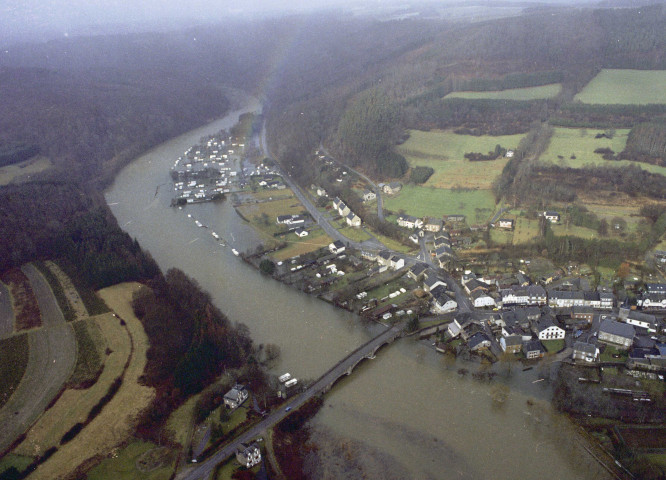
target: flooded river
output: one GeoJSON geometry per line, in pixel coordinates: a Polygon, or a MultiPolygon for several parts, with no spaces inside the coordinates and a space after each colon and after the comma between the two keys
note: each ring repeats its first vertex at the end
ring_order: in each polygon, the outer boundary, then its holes
{"type": "MultiPolygon", "coordinates": [[[[375,359],[365,362],[327,394],[324,408],[313,421],[314,436],[320,448],[308,458],[307,465],[315,478],[420,479],[605,479],[605,473],[577,443],[570,422],[550,409],[548,401],[550,394],[548,381],[533,383],[547,373],[546,368],[523,372],[516,366],[510,375],[505,367],[499,365],[497,379],[490,383],[475,380],[470,376],[480,368],[477,364],[448,361],[427,345],[411,339],[404,339],[380,351],[375,359]],[[511,389],[505,402],[496,402],[503,384],[511,389]],[[459,368],[469,369],[470,375],[458,375],[459,368]]],[[[289,372],[298,378],[313,379],[379,331],[380,327],[263,276],[232,254],[231,247],[248,252],[259,242],[254,233],[235,212],[230,202],[197,204],[180,209],[168,207],[173,193],[168,170],[178,156],[202,137],[233,125],[241,112],[256,110],[256,102],[219,120],[160,145],[122,170],[105,196],[121,227],[150,252],[164,271],[177,266],[201,284],[231,320],[247,324],[256,343],[276,343],[283,352],[274,373],[289,372]],[[210,232],[217,232],[231,244],[222,248],[210,232]],[[198,220],[209,228],[198,228],[193,221],[198,220]]]]}

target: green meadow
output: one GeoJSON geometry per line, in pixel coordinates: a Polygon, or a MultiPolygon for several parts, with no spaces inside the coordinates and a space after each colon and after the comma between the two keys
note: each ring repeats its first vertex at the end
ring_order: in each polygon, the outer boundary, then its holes
{"type": "Polygon", "coordinates": [[[470,91],[452,92],[443,98],[483,99],[504,100],[521,100],[526,101],[552,98],[558,95],[561,91],[562,85],[558,83],[532,87],[519,88],[496,91],[470,91]]]}
{"type": "Polygon", "coordinates": [[[584,87],[582,91],[575,96],[574,100],[590,104],[666,104],[666,70],[632,70],[604,69],[584,87]]]}
{"type": "Polygon", "coordinates": [[[604,130],[577,128],[570,128],[556,127],[548,148],[540,157],[540,161],[576,168],[582,168],[587,165],[602,165],[610,167],[616,167],[634,165],[651,172],[666,175],[666,168],[641,162],[634,162],[626,160],[616,161],[603,159],[601,154],[593,153],[597,148],[609,148],[616,153],[623,151],[626,145],[629,129],[617,129],[612,139],[604,138],[594,138],[597,134],[604,133],[604,130]]]}
{"type": "Polygon", "coordinates": [[[399,194],[393,197],[384,196],[384,206],[388,209],[396,212],[403,210],[408,214],[421,217],[426,216],[439,217],[450,214],[461,214],[466,215],[468,223],[480,223],[490,219],[495,209],[495,202],[494,197],[490,190],[479,190],[457,191],[428,187],[422,187],[411,185],[405,185],[399,194]]]}
{"type": "Polygon", "coordinates": [[[430,166],[436,171],[423,186],[447,189],[457,187],[487,189],[491,188],[493,180],[500,175],[508,160],[506,157],[491,161],[471,162],[464,158],[464,153],[477,152],[485,154],[494,150],[497,144],[507,149],[515,149],[524,135],[487,136],[458,135],[449,130],[427,132],[416,130],[411,130],[409,139],[397,149],[400,153],[406,157],[411,166],[430,166]]]}

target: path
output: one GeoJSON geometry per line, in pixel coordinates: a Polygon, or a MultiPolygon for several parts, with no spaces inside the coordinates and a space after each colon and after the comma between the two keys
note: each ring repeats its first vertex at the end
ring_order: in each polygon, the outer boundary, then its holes
{"type": "Polygon", "coordinates": [[[4,450],[20,435],[32,425],[60,390],[71,374],[76,360],[76,343],[73,328],[66,323],[48,283],[32,264],[21,268],[29,279],[38,302],[42,320],[42,327],[28,332],[29,358],[25,373],[15,392],[0,411],[0,451],[4,450]]]}

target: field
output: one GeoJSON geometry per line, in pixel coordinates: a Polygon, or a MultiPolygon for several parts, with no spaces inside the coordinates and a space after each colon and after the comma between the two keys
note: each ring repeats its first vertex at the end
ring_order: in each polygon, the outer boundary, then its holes
{"type": "Polygon", "coordinates": [[[286,259],[311,252],[327,246],[333,241],[323,230],[316,226],[317,229],[312,232],[307,236],[302,238],[297,237],[295,234],[291,233],[285,236],[285,239],[289,242],[286,248],[277,251],[271,256],[277,261],[282,261],[286,259]]]}
{"type": "MultiPolygon", "coordinates": [[[[121,337],[128,330],[131,336],[132,355],[121,386],[111,401],[102,409],[101,413],[72,440],[63,446],[31,475],[31,479],[50,479],[65,475],[82,462],[95,455],[107,455],[114,452],[115,447],[127,439],[131,434],[136,416],[150,404],[154,395],[153,389],[138,384],[145,366],[148,340],[141,324],[134,314],[130,303],[133,293],[141,286],[136,283],[125,283],[101,290],[99,294],[106,304],[126,322],[127,328],[117,331],[118,318],[111,316],[103,316],[98,323],[108,342],[117,341],[122,342],[120,338],[112,340],[113,332],[121,337]]],[[[82,391],[66,391],[53,408],[57,408],[63,402],[62,409],[68,408],[63,401],[66,394],[83,395],[91,389],[82,391]]],[[[121,353],[123,347],[119,346],[106,360],[109,371],[112,356],[117,353],[119,357],[114,360],[122,363],[121,353]]],[[[93,388],[99,384],[106,373],[106,367],[100,378],[93,388]]],[[[86,409],[78,407],[76,415],[80,412],[87,414],[86,409]]],[[[128,347],[123,348],[126,356],[128,347]]]]}
{"type": "Polygon", "coordinates": [[[470,162],[464,158],[464,153],[477,152],[485,154],[494,150],[497,144],[507,149],[515,149],[524,135],[492,136],[457,135],[451,131],[435,131],[425,132],[411,129],[409,139],[397,150],[406,157],[411,166],[430,166],[436,171],[423,186],[427,186],[448,189],[456,187],[487,189],[491,188],[493,180],[500,175],[509,159],[501,158],[492,161],[470,162]]]}
{"type": "Polygon", "coordinates": [[[28,338],[26,334],[21,334],[0,340],[0,371],[0,408],[4,405],[20,382],[27,368],[29,353],[28,338]]]}
{"type": "Polygon", "coordinates": [[[535,219],[530,219],[519,217],[516,221],[513,240],[515,244],[527,243],[539,235],[539,220],[535,219]]]}
{"type": "Polygon", "coordinates": [[[141,441],[135,441],[125,447],[114,452],[111,458],[105,459],[96,467],[89,472],[86,478],[90,480],[168,480],[173,472],[175,456],[172,452],[165,448],[158,448],[152,443],[141,441]],[[139,465],[151,459],[154,467],[140,469],[139,465]]]}
{"type": "Polygon", "coordinates": [[[561,83],[531,87],[519,88],[496,91],[472,91],[452,92],[443,98],[485,99],[512,100],[533,100],[553,98],[559,94],[561,90],[561,83]]]}
{"type": "Polygon", "coordinates": [[[47,157],[37,156],[17,164],[0,167],[0,187],[8,184],[15,180],[20,180],[24,178],[27,180],[29,176],[46,170],[52,167],[52,163],[47,157]]]}
{"type": "Polygon", "coordinates": [[[370,235],[360,228],[346,226],[338,230],[343,234],[343,235],[353,241],[360,242],[370,239],[370,235]]]}
{"type": "Polygon", "coordinates": [[[597,232],[588,228],[572,225],[557,224],[553,224],[551,227],[554,234],[558,236],[574,236],[582,238],[589,239],[595,238],[599,236],[597,232]]]}
{"type": "Polygon", "coordinates": [[[651,71],[643,70],[626,70],[604,69],[575,96],[575,100],[590,104],[666,104],[666,90],[664,86],[666,82],[666,70],[651,71]]]}
{"type": "Polygon", "coordinates": [[[617,154],[625,149],[629,129],[617,129],[612,139],[604,138],[595,139],[595,135],[605,132],[603,130],[576,128],[570,128],[556,127],[547,150],[540,157],[540,161],[576,168],[582,168],[587,165],[600,165],[615,167],[634,165],[651,172],[666,175],[666,168],[641,162],[604,160],[601,155],[593,152],[598,148],[609,148],[617,154]],[[572,155],[576,158],[571,159],[572,155]]]}
{"type": "Polygon", "coordinates": [[[635,427],[627,426],[625,427],[618,427],[619,432],[623,440],[629,448],[638,450],[643,449],[666,449],[666,427],[635,427]]]}
{"type": "Polygon", "coordinates": [[[63,435],[77,422],[83,422],[91,409],[107,391],[113,380],[121,374],[131,349],[130,340],[124,328],[121,327],[118,320],[110,314],[105,314],[96,318],[74,324],[75,330],[78,323],[84,324],[88,322],[95,323],[111,353],[104,358],[104,368],[96,383],[88,389],[79,390],[67,389],[51,409],[46,411],[36,424],[28,431],[26,440],[16,449],[17,453],[32,455],[58,444],[63,435]]]}
{"type": "Polygon", "coordinates": [[[106,344],[101,331],[95,320],[90,321],[78,321],[73,324],[77,345],[77,357],[74,371],[67,384],[74,386],[90,384],[96,380],[103,366],[103,354],[106,344]]]}
{"type": "Polygon", "coordinates": [[[409,214],[421,217],[428,216],[440,218],[445,214],[461,214],[466,215],[468,223],[479,223],[490,219],[495,208],[495,202],[493,194],[488,190],[454,191],[445,189],[422,187],[411,185],[406,185],[397,196],[392,197],[386,196],[384,202],[385,208],[397,212],[403,210],[409,214]]]}

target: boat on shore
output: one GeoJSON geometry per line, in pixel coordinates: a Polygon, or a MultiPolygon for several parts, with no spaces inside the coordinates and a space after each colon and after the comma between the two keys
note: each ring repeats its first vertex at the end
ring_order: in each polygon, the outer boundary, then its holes
{"type": "Polygon", "coordinates": [[[239,252],[234,248],[232,248],[232,252],[235,256],[239,256],[239,252]]]}

